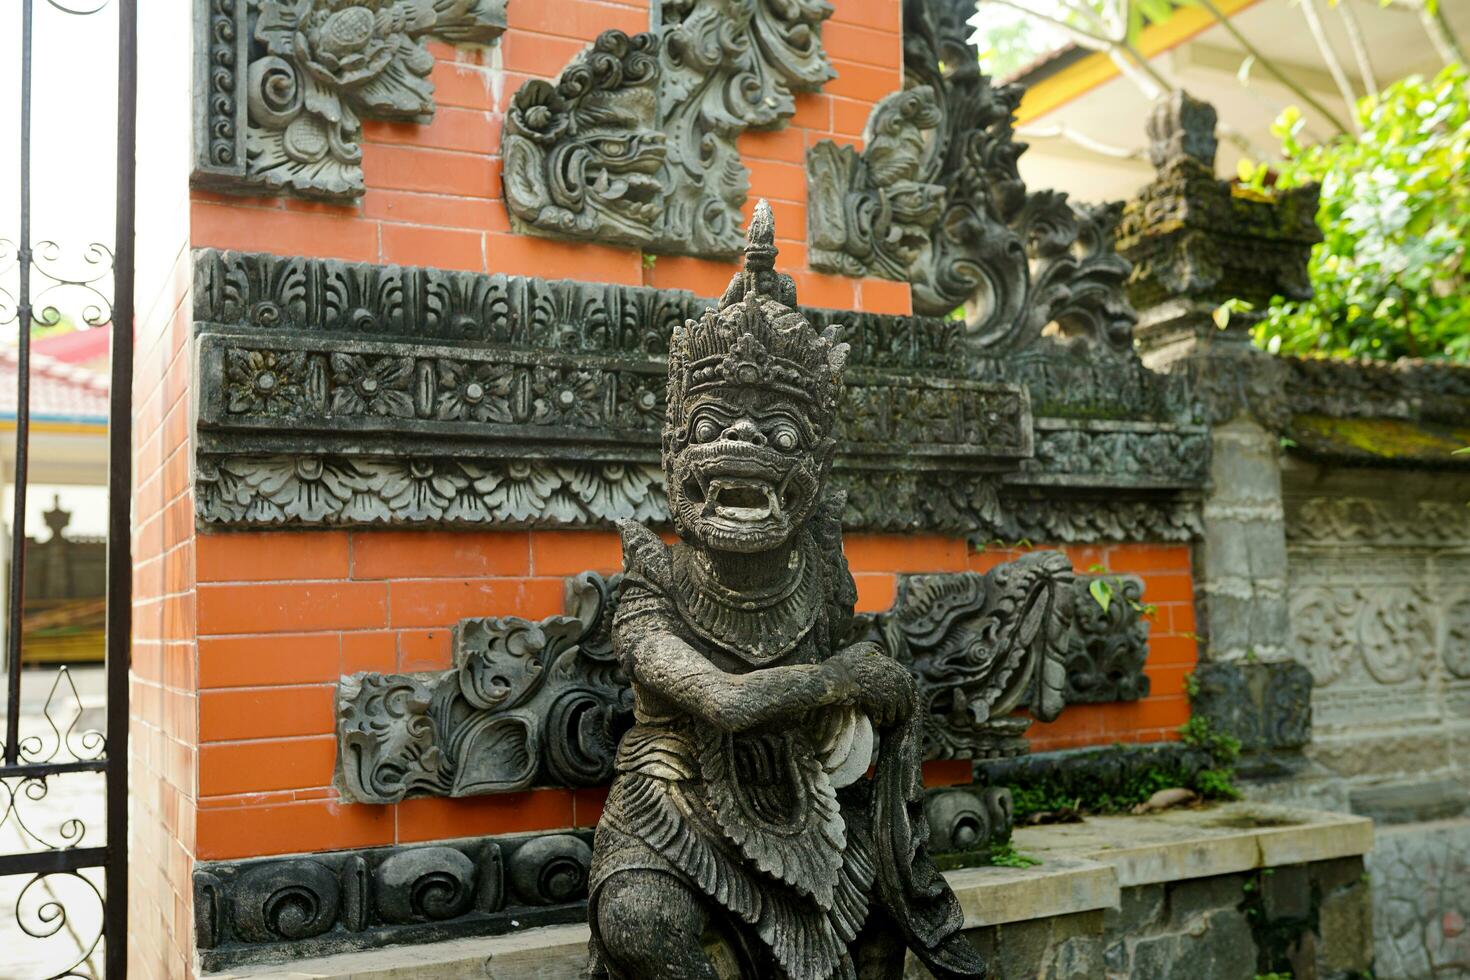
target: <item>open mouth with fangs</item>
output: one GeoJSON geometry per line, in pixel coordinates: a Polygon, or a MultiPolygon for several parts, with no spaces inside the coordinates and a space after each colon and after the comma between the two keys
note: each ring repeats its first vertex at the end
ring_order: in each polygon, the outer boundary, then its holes
{"type": "Polygon", "coordinates": [[[758,523],[774,517],[779,518],[782,512],[781,504],[772,488],[764,481],[717,478],[710,481],[705,500],[704,513],[740,523],[758,523]]]}

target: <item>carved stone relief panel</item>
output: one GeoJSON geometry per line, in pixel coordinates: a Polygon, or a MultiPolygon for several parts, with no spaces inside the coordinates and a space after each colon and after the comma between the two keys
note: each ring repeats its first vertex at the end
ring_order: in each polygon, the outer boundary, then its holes
{"type": "Polygon", "coordinates": [[[1464,583],[1470,571],[1470,520],[1452,500],[1410,502],[1349,496],[1287,497],[1291,625],[1296,656],[1313,671],[1315,718],[1330,732],[1385,726],[1435,724],[1465,719],[1470,697],[1470,598],[1464,583]]]}
{"type": "Polygon", "coordinates": [[[834,10],[826,0],[757,0],[738,4],[723,0],[660,0],[653,4],[655,30],[630,36],[618,31],[604,32],[552,81],[532,80],[515,93],[507,117],[503,147],[505,196],[517,231],[556,237],[624,244],[652,252],[721,257],[735,256],[743,243],[741,208],[747,196],[748,177],[735,144],[741,131],[779,127],[794,113],[794,93],[817,91],[834,73],[821,46],[821,24],[834,10]]]}
{"type": "Polygon", "coordinates": [[[1014,140],[1013,115],[1024,90],[980,75],[963,5],[934,0],[904,0],[905,89],[882,100],[869,117],[863,152],[825,140],[812,148],[807,157],[810,258],[812,268],[854,276],[873,275],[912,283],[914,311],[942,317],[964,306],[968,342],[979,348],[1012,349],[1024,346],[1052,324],[1062,336],[1087,336],[1100,351],[1132,357],[1131,331],[1136,318],[1122,290],[1130,265],[1112,249],[1113,231],[1121,215],[1121,205],[1077,206],[1055,191],[1028,192],[1016,166],[1027,145],[1014,140]]]}
{"type": "Polygon", "coordinates": [[[428,77],[435,62],[425,43],[429,38],[459,44],[490,44],[505,30],[505,0],[195,0],[199,74],[196,93],[196,184],[227,191],[351,201],[362,195],[362,120],[375,119],[427,122],[434,113],[433,86],[428,77]]]}
{"type": "MultiPolygon", "coordinates": [[[[464,796],[523,790],[532,786],[585,787],[605,784],[611,779],[617,742],[632,721],[631,689],[612,654],[610,629],[621,580],[584,572],[569,583],[568,614],[533,622],[513,616],[463,620],[454,631],[454,666],[446,672],[418,674],[356,674],[342,679],[337,695],[338,789],[347,801],[386,804],[417,796],[464,796]]],[[[1103,611],[1088,590],[1093,577],[1075,575],[1064,555],[1037,551],[985,574],[967,573],[904,576],[892,611],[857,617],[852,638],[874,639],[915,674],[926,712],[925,747],[928,758],[995,758],[1026,752],[1024,733],[1034,719],[1052,720],[1070,703],[1136,700],[1147,696],[1147,624],[1141,612],[1142,583],[1133,577],[1109,577],[1115,600],[1103,611]]]]}

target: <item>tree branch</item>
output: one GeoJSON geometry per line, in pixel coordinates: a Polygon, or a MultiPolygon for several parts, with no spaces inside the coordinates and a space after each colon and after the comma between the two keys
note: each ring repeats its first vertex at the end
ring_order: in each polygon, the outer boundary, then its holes
{"type": "Polygon", "coordinates": [[[1142,148],[1131,148],[1118,146],[1094,139],[1063,124],[1046,127],[1020,127],[1015,130],[1015,135],[1024,139],[1059,139],[1071,143],[1096,154],[1118,159],[1147,159],[1147,151],[1142,148]]]}
{"type": "Polygon", "coordinates": [[[1341,0],[1335,5],[1340,15],[1362,79],[1368,94],[1376,94],[1381,91],[1366,42],[1356,15],[1352,8],[1351,0],[1341,0]]]}
{"type": "Polygon", "coordinates": [[[1349,129],[1336,114],[1299,84],[1284,73],[1272,60],[1265,56],[1249,41],[1212,0],[1198,0],[1201,4],[1230,35],[1269,73],[1290,91],[1324,118],[1341,134],[1347,134],[1349,129]]]}
{"type": "Polygon", "coordinates": [[[1454,61],[1467,62],[1466,56],[1443,14],[1439,8],[1419,0],[1413,4],[1419,16],[1420,21],[1442,61],[1447,64],[1454,61]]]}
{"type": "Polygon", "coordinates": [[[1357,102],[1357,96],[1326,33],[1316,5],[1316,0],[1300,0],[1300,6],[1313,38],[1340,93],[1352,117],[1355,132],[1361,133],[1354,110],[1357,102]]]}

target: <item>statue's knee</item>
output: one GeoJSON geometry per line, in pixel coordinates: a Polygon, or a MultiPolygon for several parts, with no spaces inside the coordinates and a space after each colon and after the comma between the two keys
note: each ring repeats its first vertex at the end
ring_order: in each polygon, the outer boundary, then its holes
{"type": "Polygon", "coordinates": [[[671,876],[655,872],[631,871],[612,876],[601,888],[598,899],[598,925],[604,947],[615,960],[628,966],[657,963],[667,956],[670,948],[697,949],[704,925],[702,909],[696,897],[671,876]]]}

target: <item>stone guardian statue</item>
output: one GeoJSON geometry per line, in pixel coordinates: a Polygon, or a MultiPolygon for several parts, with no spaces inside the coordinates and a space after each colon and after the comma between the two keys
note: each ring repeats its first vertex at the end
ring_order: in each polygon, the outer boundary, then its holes
{"type": "Polygon", "coordinates": [[[589,978],[900,978],[907,947],[939,977],[985,977],[985,963],[960,933],[963,919],[958,901],[927,855],[921,772],[922,723],[911,673],[870,642],[845,645],[857,594],[841,548],[841,495],[828,487],[846,348],[831,328],[820,334],[797,312],[793,279],[774,270],[773,220],[763,200],[750,223],[744,270],[734,276],[718,307],[676,329],[671,339],[667,414],[661,441],[666,490],[679,541],[669,547],[653,531],[629,520],[621,525],[626,575],[613,626],[614,649],[634,688],[636,722],[619,744],[615,779],[596,833],[590,883],[589,978]]]}

